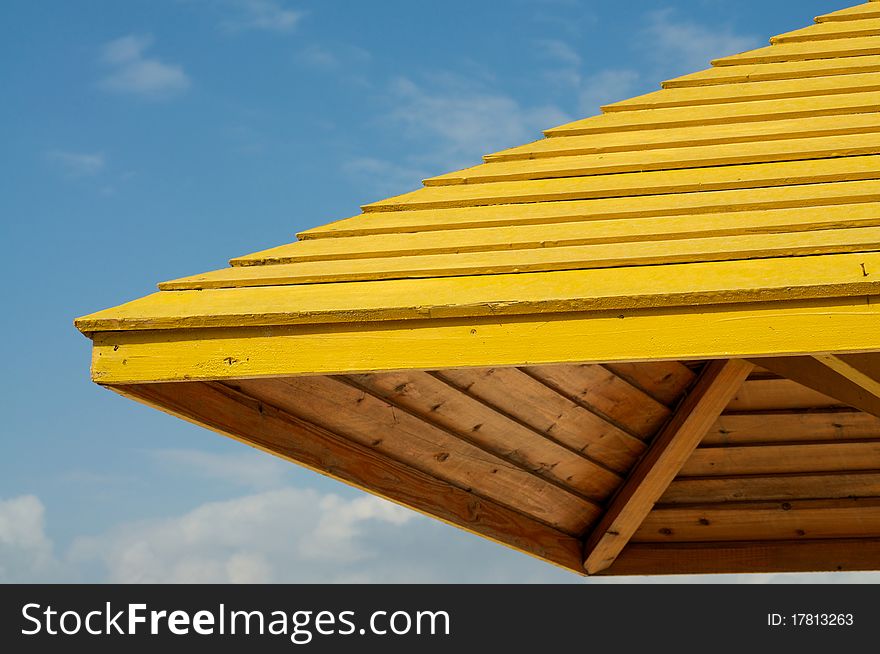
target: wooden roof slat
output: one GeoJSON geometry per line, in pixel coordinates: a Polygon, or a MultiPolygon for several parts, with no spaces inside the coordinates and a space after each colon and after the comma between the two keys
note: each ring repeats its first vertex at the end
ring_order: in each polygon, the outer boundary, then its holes
{"type": "Polygon", "coordinates": [[[879,282],[877,276],[863,273],[880,269],[880,253],[860,253],[799,258],[802,265],[795,267],[788,257],[743,261],[673,264],[665,267],[661,277],[655,267],[603,269],[448,278],[309,285],[271,286],[234,289],[162,292],[78,319],[77,326],[85,332],[286,325],[322,323],[335,324],[354,320],[366,322],[551,313],[580,311],[629,310],[654,307],[699,306],[747,301],[758,302],[876,294],[879,282]]]}
{"type": "MultiPolygon", "coordinates": [[[[334,432],[426,473],[535,517],[564,532],[576,535],[599,514],[598,506],[537,476],[498,456],[428,424],[373,397],[327,377],[302,377],[297,379],[237,380],[234,384],[248,395],[307,421],[334,432]]],[[[597,500],[606,491],[596,487],[597,500]]]]}
{"type": "Polygon", "coordinates": [[[738,65],[750,63],[769,63],[783,61],[798,61],[814,59],[822,59],[880,54],[880,36],[867,36],[855,38],[798,43],[777,44],[747,52],[714,60],[710,63],[715,66],[738,65]]]}
{"type": "Polygon", "coordinates": [[[547,388],[515,367],[471,370],[446,370],[433,373],[440,379],[461,391],[528,425],[540,432],[615,469],[627,470],[646,447],[643,442],[607,420],[547,388]]]}
{"type": "Polygon", "coordinates": [[[740,122],[762,122],[820,116],[844,116],[877,111],[876,91],[784,99],[756,100],[748,102],[648,109],[607,113],[571,122],[545,131],[545,136],[550,137],[607,133],[705,125],[727,125],[740,122]]]}
{"type": "Polygon", "coordinates": [[[861,441],[824,443],[798,442],[781,445],[755,445],[715,447],[699,447],[681,469],[680,477],[702,477],[746,475],[781,475],[795,473],[838,472],[864,470],[880,470],[880,440],[865,439],[861,441]]]}
{"type": "Polygon", "coordinates": [[[658,507],[651,511],[633,537],[633,543],[646,542],[683,542],[736,541],[748,539],[769,540],[876,537],[880,535],[880,498],[843,498],[760,503],[722,503],[697,507],[658,507]]]}
{"type": "Polygon", "coordinates": [[[788,233],[880,225],[880,214],[870,203],[732,212],[727,213],[638,218],[622,220],[594,220],[544,225],[519,225],[399,234],[385,234],[299,241],[234,259],[230,263],[235,267],[292,263],[309,261],[344,260],[352,261],[366,258],[530,249],[571,246],[753,234],[788,233]]]}
{"type": "Polygon", "coordinates": [[[880,6],[872,0],[863,4],[850,7],[822,15],[816,18],[816,22],[823,23],[828,22],[860,20],[868,18],[880,18],[880,6]]]}
{"type": "Polygon", "coordinates": [[[726,166],[598,175],[589,177],[490,182],[438,187],[428,187],[363,206],[364,213],[432,209],[623,197],[638,195],[675,194],[719,190],[760,188],[832,182],[871,180],[880,179],[880,156],[869,155],[800,161],[730,165],[726,166]]]}
{"type": "Polygon", "coordinates": [[[733,360],[710,362],[698,378],[691,391],[630,473],[585,541],[584,552],[584,567],[588,574],[594,574],[610,566],[633,536],[641,531],[640,527],[650,514],[655,503],[662,495],[741,384],[747,377],[753,366],[745,361],[733,360]]]}
{"type": "Polygon", "coordinates": [[[756,541],[721,543],[634,543],[625,548],[614,564],[599,574],[610,575],[752,573],[760,573],[877,570],[880,566],[880,538],[870,539],[845,539],[756,541]]]}
{"type": "Polygon", "coordinates": [[[594,365],[557,365],[553,366],[528,366],[521,369],[527,374],[573,401],[643,439],[649,439],[667,421],[671,414],[669,408],[614,374],[610,369],[594,365]]]}
{"type": "Polygon", "coordinates": [[[837,21],[826,21],[804,28],[788,32],[771,38],[771,44],[807,42],[834,39],[845,39],[876,35],[880,34],[880,14],[876,17],[862,15],[859,20],[837,21]]]}
{"type": "Polygon", "coordinates": [[[880,250],[880,226],[790,233],[778,233],[636,242],[453,254],[424,255],[336,261],[326,261],[230,268],[161,283],[161,290],[184,290],[351,281],[479,275],[650,265],[875,251],[880,250]]]}
{"type": "Polygon", "coordinates": [[[762,122],[735,123],[728,125],[715,125],[575,136],[560,136],[544,139],[489,155],[483,157],[486,163],[593,154],[624,152],[638,152],[643,154],[647,151],[702,146],[749,143],[757,141],[766,142],[781,140],[870,133],[880,130],[880,113],[852,114],[844,123],[837,117],[824,116],[762,122]]]}
{"type": "Polygon", "coordinates": [[[520,180],[531,180],[694,168],[803,160],[878,154],[880,150],[880,134],[867,131],[856,135],[839,135],[727,144],[705,145],[627,152],[574,155],[525,160],[484,163],[471,168],[426,179],[423,184],[429,187],[520,180]]]}
{"type": "Polygon", "coordinates": [[[726,409],[729,412],[749,412],[775,410],[786,410],[809,408],[815,409],[840,406],[844,403],[837,399],[785,378],[776,379],[751,379],[743,384],[726,409]]]}
{"type": "Polygon", "coordinates": [[[855,410],[817,410],[812,408],[806,411],[794,410],[770,413],[766,412],[723,414],[705,437],[700,445],[739,445],[761,443],[797,442],[816,440],[851,440],[865,438],[880,439],[880,418],[855,410]]]}
{"type": "Polygon", "coordinates": [[[752,475],[748,476],[688,478],[680,477],[674,480],[658,502],[663,505],[702,504],[745,501],[776,501],[806,499],[835,499],[853,497],[880,497],[880,471],[875,470],[866,472],[834,472],[828,473],[752,475]]]}
{"type": "Polygon", "coordinates": [[[842,76],[880,71],[880,55],[866,55],[855,57],[755,64],[746,64],[714,67],[688,74],[662,82],[661,87],[667,89],[702,87],[718,85],[748,83],[761,81],[807,79],[815,77],[842,76]]]}
{"type": "Polygon", "coordinates": [[[615,374],[653,398],[669,407],[673,407],[681,398],[683,394],[692,384],[697,375],[686,366],[676,361],[657,361],[653,362],[623,362],[607,364],[604,366],[615,374]]]}
{"type": "Polygon", "coordinates": [[[673,194],[633,196],[624,198],[606,198],[506,205],[489,205],[477,207],[453,207],[442,209],[410,209],[406,211],[377,211],[359,215],[326,227],[301,232],[298,236],[303,240],[381,234],[422,232],[519,225],[543,225],[590,220],[607,220],[652,217],[692,215],[773,209],[822,207],[839,204],[872,203],[880,200],[880,180],[869,179],[846,182],[815,183],[784,187],[759,187],[751,189],[734,189],[673,194]]]}
{"type": "Polygon", "coordinates": [[[757,101],[786,98],[817,97],[831,95],[877,91],[880,74],[872,72],[854,74],[765,81],[752,81],[748,83],[663,89],[601,107],[606,112],[619,112],[688,106],[692,107],[709,105],[757,101]]]}
{"type": "Polygon", "coordinates": [[[456,391],[438,379],[423,371],[402,371],[375,375],[354,375],[344,378],[353,384],[396,406],[405,408],[427,423],[438,426],[456,434],[467,441],[472,441],[533,471],[537,475],[551,478],[588,496],[595,496],[598,485],[602,486],[609,495],[621,480],[617,474],[610,474],[605,463],[594,461],[578,450],[556,440],[550,435],[533,429],[496,411],[466,394],[456,391]]]}

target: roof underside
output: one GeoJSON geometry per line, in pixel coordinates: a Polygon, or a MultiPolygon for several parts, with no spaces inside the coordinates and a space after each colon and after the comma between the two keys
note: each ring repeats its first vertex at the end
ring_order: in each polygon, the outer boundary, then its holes
{"type": "Polygon", "coordinates": [[[479,166],[428,179],[422,189],[364,206],[363,214],[302,232],[297,242],[233,259],[229,268],[162,283],[159,293],[79,319],[76,326],[94,339],[93,379],[127,396],[575,571],[606,574],[880,569],[880,401],[880,144],[880,3],[873,1],[819,18],[810,27],[773,38],[769,47],[717,60],[710,69],[665,82],[663,90],[604,107],[603,114],[548,130],[542,140],[486,156],[479,166]]]}

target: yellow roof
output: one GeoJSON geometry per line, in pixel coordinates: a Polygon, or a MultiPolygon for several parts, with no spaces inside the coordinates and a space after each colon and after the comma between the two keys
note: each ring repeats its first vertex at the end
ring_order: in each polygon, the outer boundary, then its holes
{"type": "Polygon", "coordinates": [[[818,17],[816,25],[774,38],[770,47],[717,60],[710,69],[668,81],[662,90],[605,107],[602,114],[547,130],[545,139],[486,156],[479,166],[431,178],[419,190],[363,206],[363,214],[304,231],[294,243],[235,258],[229,268],[161,283],[159,293],[78,319],[75,325],[94,340],[92,379],[127,396],[574,571],[605,574],[880,569],[880,91],[880,1],[818,17]]]}
{"type": "MultiPolygon", "coordinates": [[[[666,82],[663,90],[603,107],[603,114],[547,130],[545,139],[486,156],[484,164],[425,180],[425,188],[364,206],[361,215],[307,230],[293,243],[232,259],[230,268],[162,283],[160,293],[77,320],[84,332],[276,325],[361,323],[373,321],[558,313],[872,295],[876,292],[880,225],[880,13],[876,1],[817,18],[817,24],[772,39],[772,46],[715,61],[711,69],[666,82]]],[[[804,351],[803,339],[788,351],[804,351]]],[[[347,370],[342,363],[319,368],[347,370]]]]}

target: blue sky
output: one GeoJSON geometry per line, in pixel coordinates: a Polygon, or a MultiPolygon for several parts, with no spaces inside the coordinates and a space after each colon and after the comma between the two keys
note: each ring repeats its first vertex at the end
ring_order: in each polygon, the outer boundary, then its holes
{"type": "Polygon", "coordinates": [[[856,3],[843,0],[596,2],[590,0],[402,1],[171,0],[62,2],[6,0],[0,8],[0,189],[4,315],[3,435],[0,462],[0,581],[578,581],[573,575],[378,500],[116,396],[88,380],[89,342],[72,328],[72,318],[149,293],[159,281],[222,267],[229,258],[292,240],[298,230],[358,213],[358,205],[417,187],[422,178],[476,163],[481,154],[539,138],[541,129],[596,113],[599,104],[654,90],[662,79],[704,68],[711,58],[764,45],[768,36],[808,25],[813,16],[856,3]]]}

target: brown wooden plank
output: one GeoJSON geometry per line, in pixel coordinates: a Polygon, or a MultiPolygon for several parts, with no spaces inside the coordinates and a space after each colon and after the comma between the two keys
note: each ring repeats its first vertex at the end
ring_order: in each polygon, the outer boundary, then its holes
{"type": "Polygon", "coordinates": [[[724,502],[788,500],[858,497],[880,497],[880,470],[864,472],[801,474],[707,478],[678,478],[673,481],[660,500],[660,504],[700,504],[724,502]]]}
{"type": "Polygon", "coordinates": [[[874,395],[837,372],[810,356],[800,356],[796,357],[778,357],[754,359],[753,362],[791,380],[795,381],[818,392],[836,399],[841,403],[861,410],[876,416],[880,416],[880,399],[874,395]]]}
{"type": "Polygon", "coordinates": [[[675,405],[681,398],[682,394],[689,388],[696,378],[696,374],[689,368],[680,362],[670,361],[654,361],[650,362],[627,362],[606,364],[605,367],[613,373],[665,405],[671,407],[675,405]]]}
{"type": "Polygon", "coordinates": [[[750,372],[752,365],[744,361],[734,359],[726,361],[713,361],[706,366],[689,394],[633,470],[586,541],[584,566],[589,575],[608,568],[639,527],[718,416],[750,372]]]}
{"type": "Polygon", "coordinates": [[[576,365],[530,366],[521,370],[575,402],[639,437],[645,439],[651,437],[670,418],[671,410],[601,365],[576,365]]]}
{"type": "Polygon", "coordinates": [[[839,355],[829,354],[818,355],[814,357],[828,367],[863,389],[875,397],[880,398],[880,360],[877,353],[863,353],[859,354],[843,354],[839,355]]]}
{"type": "Polygon", "coordinates": [[[823,472],[880,469],[880,440],[864,440],[851,442],[813,443],[797,443],[778,445],[759,445],[716,447],[702,447],[696,450],[681,469],[681,476],[723,476],[753,474],[781,474],[801,472],[823,472]]]}
{"type": "Polygon", "coordinates": [[[841,411],[794,411],[774,413],[739,414],[721,415],[700,445],[737,445],[753,443],[788,442],[824,440],[848,440],[866,438],[880,438],[880,418],[847,408],[841,411]]]}
{"type": "Polygon", "coordinates": [[[632,538],[632,542],[686,542],[756,540],[787,540],[803,538],[855,538],[880,536],[880,498],[848,498],[844,499],[811,500],[759,503],[725,503],[700,506],[658,507],[651,511],[632,538]]]}
{"type": "Polygon", "coordinates": [[[642,441],[565,398],[516,368],[480,369],[445,370],[434,373],[437,377],[482,401],[548,435],[574,449],[583,453],[615,470],[627,471],[646,448],[642,441]]]}
{"type": "MultiPolygon", "coordinates": [[[[153,384],[113,387],[114,391],[284,459],[298,464],[471,532],[582,574],[580,541],[510,508],[440,480],[317,426],[306,422],[268,405],[235,393],[223,392],[210,383],[182,382],[171,384],[153,384]]],[[[295,519],[295,516],[278,516],[278,520],[295,519]]]]}
{"type": "MultiPolygon", "coordinates": [[[[296,377],[252,380],[236,380],[233,384],[247,394],[393,458],[433,476],[507,505],[568,533],[575,535],[597,517],[598,511],[596,503],[555,485],[508,461],[425,422],[371,395],[329,377],[296,377]]],[[[597,484],[596,499],[607,491],[597,484]]]]}
{"type": "Polygon", "coordinates": [[[726,411],[757,411],[819,408],[841,406],[842,402],[787,379],[757,379],[746,381],[727,407],[726,411]]]}
{"type": "Polygon", "coordinates": [[[599,573],[603,575],[634,575],[808,572],[831,571],[864,571],[880,569],[880,539],[834,539],[820,540],[719,543],[671,543],[631,544],[626,547],[612,566],[599,573]]]}
{"type": "Polygon", "coordinates": [[[407,409],[426,422],[439,426],[539,474],[587,495],[595,495],[597,486],[604,487],[607,498],[617,487],[623,478],[604,466],[591,460],[581,453],[558,443],[554,439],[496,411],[484,404],[429,374],[421,371],[402,371],[369,375],[351,375],[346,378],[353,384],[397,406],[407,409]]]}

